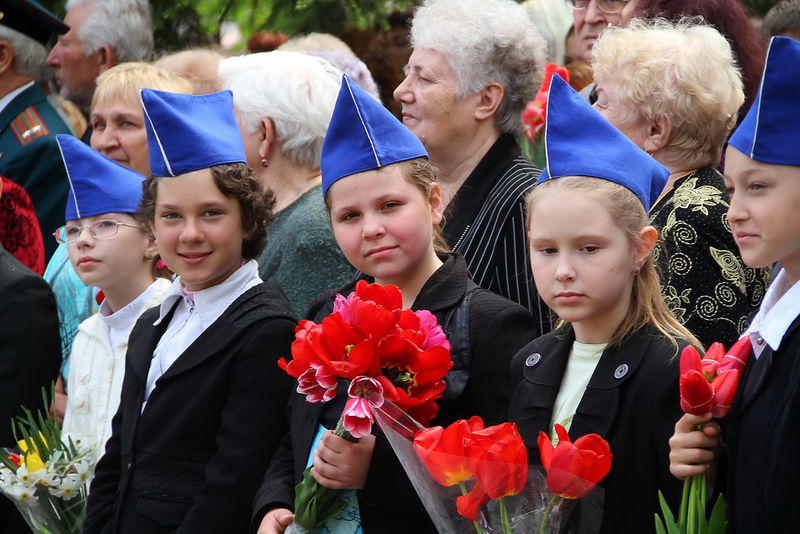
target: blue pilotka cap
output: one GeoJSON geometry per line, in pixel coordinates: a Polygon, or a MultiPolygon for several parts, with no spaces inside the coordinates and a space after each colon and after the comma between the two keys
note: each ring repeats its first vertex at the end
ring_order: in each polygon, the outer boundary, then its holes
{"type": "Polygon", "coordinates": [[[217,165],[237,162],[246,163],[243,141],[235,118],[232,93],[228,90],[204,95],[181,94],[144,88],[139,92],[144,112],[148,142],[150,169],[153,175],[161,177],[176,176],[217,165]]]}
{"type": "Polygon", "coordinates": [[[648,212],[663,190],[670,172],[651,156],[642,150],[594,109],[558,75],[554,75],[549,92],[545,128],[545,147],[547,164],[537,181],[537,185],[547,180],[569,176],[585,176],[599,178],[614,182],[632,191],[640,200],[648,212]]]}
{"type": "Polygon", "coordinates": [[[70,189],[66,204],[65,217],[66,221],[108,213],[133,213],[137,212],[142,193],[142,184],[144,176],[108,158],[71,135],[58,134],[57,141],[65,167],[70,189]]]}
{"type": "Polygon", "coordinates": [[[333,183],[340,179],[350,175],[380,168],[394,163],[428,156],[422,142],[379,102],[363,90],[345,74],[322,147],[321,166],[323,196],[327,195],[328,190],[333,183]]]}
{"type": "Polygon", "coordinates": [[[759,90],[752,106],[729,140],[730,145],[751,159],[770,164],[800,166],[800,100],[798,100],[798,91],[800,87],[800,42],[787,37],[774,36],[770,42],[759,90]]]}

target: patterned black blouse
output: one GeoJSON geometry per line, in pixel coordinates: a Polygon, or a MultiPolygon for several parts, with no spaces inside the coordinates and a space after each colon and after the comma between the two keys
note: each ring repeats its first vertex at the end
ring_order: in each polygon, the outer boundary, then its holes
{"type": "Polygon", "coordinates": [[[749,317],[758,307],[770,281],[770,271],[766,269],[752,269],[743,264],[726,216],[728,204],[726,191],[722,175],[714,169],[707,166],[677,180],[670,191],[660,198],[650,211],[650,222],[659,230],[659,238],[653,256],[661,274],[663,296],[676,318],[707,347],[717,340],[729,347],[745,329],[749,317]]]}

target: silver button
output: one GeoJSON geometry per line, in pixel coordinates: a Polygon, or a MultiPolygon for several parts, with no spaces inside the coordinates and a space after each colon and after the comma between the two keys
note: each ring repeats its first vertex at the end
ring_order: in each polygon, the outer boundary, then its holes
{"type": "Polygon", "coordinates": [[[764,340],[762,336],[761,338],[760,336],[756,338],[756,344],[759,345],[759,346],[764,344],[764,340]]]}
{"type": "Polygon", "coordinates": [[[614,377],[618,379],[620,379],[624,377],[627,373],[629,369],[628,365],[626,364],[621,364],[615,369],[614,373],[614,377]]]}
{"type": "Polygon", "coordinates": [[[538,353],[533,353],[527,357],[526,362],[525,360],[525,365],[529,367],[533,367],[539,363],[541,359],[541,355],[538,353]]]}

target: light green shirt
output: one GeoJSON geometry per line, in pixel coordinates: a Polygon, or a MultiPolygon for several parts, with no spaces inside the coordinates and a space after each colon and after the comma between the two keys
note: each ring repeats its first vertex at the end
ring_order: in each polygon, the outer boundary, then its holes
{"type": "Polygon", "coordinates": [[[551,437],[554,445],[558,439],[554,430],[555,423],[559,423],[568,430],[587,386],[607,344],[587,344],[574,341],[558,394],[554,405],[551,423],[551,437]]]}

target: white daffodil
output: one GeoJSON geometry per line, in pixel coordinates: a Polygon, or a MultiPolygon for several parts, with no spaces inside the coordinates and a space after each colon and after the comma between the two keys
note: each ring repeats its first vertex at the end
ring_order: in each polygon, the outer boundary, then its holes
{"type": "Polygon", "coordinates": [[[13,499],[21,503],[36,502],[35,489],[29,486],[21,484],[12,484],[7,491],[7,495],[13,499]]]}

